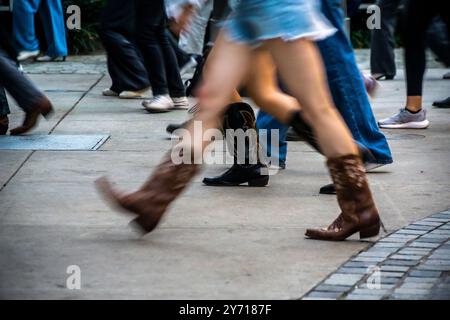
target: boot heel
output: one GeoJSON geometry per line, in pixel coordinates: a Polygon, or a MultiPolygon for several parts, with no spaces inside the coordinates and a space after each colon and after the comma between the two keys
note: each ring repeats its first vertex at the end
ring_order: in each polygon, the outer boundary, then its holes
{"type": "Polygon", "coordinates": [[[261,178],[256,179],[248,181],[248,185],[252,187],[263,187],[267,186],[267,185],[269,181],[269,177],[268,175],[261,178]]]}
{"type": "Polygon", "coordinates": [[[380,227],[380,223],[378,221],[378,223],[360,230],[360,239],[368,238],[376,236],[379,234],[380,227]]]}
{"type": "Polygon", "coordinates": [[[50,118],[54,115],[54,110],[52,105],[50,101],[46,100],[43,105],[40,106],[40,112],[42,116],[48,120],[50,118]]]}
{"type": "Polygon", "coordinates": [[[47,120],[48,120],[54,116],[54,110],[52,109],[43,113],[42,114],[43,117],[47,120]]]}

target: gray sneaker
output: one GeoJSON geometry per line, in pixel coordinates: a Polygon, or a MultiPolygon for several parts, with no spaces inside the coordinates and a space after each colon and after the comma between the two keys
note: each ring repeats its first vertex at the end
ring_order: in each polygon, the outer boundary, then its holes
{"type": "Polygon", "coordinates": [[[426,110],[424,109],[417,113],[412,113],[402,107],[398,113],[388,118],[379,121],[378,124],[380,128],[395,129],[424,129],[429,126],[429,122],[426,118],[426,110]]]}

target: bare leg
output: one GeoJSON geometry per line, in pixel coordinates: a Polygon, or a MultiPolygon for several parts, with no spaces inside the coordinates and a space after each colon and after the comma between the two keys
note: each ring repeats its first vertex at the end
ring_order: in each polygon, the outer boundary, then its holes
{"type": "MultiPolygon", "coordinates": [[[[191,150],[196,164],[198,159],[194,156],[202,156],[204,149],[211,141],[203,141],[203,133],[209,129],[218,128],[222,121],[223,114],[236,88],[245,74],[251,52],[248,46],[235,44],[227,40],[224,36],[220,35],[217,41],[215,48],[209,57],[207,67],[204,74],[204,83],[199,91],[199,111],[195,114],[194,119],[202,122],[202,131],[194,133],[195,123],[190,121],[182,137],[182,150],[191,150]]],[[[116,207],[139,216],[133,221],[146,233],[150,232],[157,226],[168,207],[179,195],[198,171],[198,166],[191,163],[184,163],[176,164],[173,158],[170,152],[163,157],[161,162],[147,181],[138,191],[126,194],[116,191],[105,177],[96,181],[99,191],[116,207]]]]}
{"type": "Polygon", "coordinates": [[[282,92],[281,91],[278,86],[276,76],[276,68],[271,55],[269,51],[258,49],[253,54],[248,77],[245,85],[251,97],[258,106],[274,116],[274,117],[287,124],[290,120],[291,113],[300,109],[300,105],[296,99],[282,92]]]}
{"type": "Polygon", "coordinates": [[[358,153],[357,148],[348,129],[333,103],[326,82],[324,68],[317,49],[313,42],[303,39],[290,42],[285,42],[280,39],[275,39],[266,42],[266,46],[272,54],[276,65],[284,81],[287,85],[292,93],[302,105],[305,114],[310,123],[313,128],[319,144],[325,155],[329,158],[358,153]]]}
{"type": "Polygon", "coordinates": [[[422,108],[422,96],[407,96],[406,109],[410,110],[408,111],[416,112],[420,111],[422,108]]]}
{"type": "MultiPolygon", "coordinates": [[[[215,45],[208,58],[204,74],[203,83],[198,92],[200,109],[194,116],[194,120],[201,121],[203,130],[205,131],[212,128],[219,128],[222,122],[222,117],[225,110],[231,99],[236,99],[236,89],[239,85],[246,74],[251,54],[251,48],[245,45],[233,43],[228,40],[222,32],[218,37],[215,45]]],[[[190,141],[193,148],[203,148],[210,142],[202,141],[200,134],[193,135],[193,122],[190,122],[186,129],[190,131],[190,141]]]]}

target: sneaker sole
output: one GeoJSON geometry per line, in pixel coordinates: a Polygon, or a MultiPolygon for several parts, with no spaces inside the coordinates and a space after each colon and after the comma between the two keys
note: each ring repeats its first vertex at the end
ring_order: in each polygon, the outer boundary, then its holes
{"type": "Polygon", "coordinates": [[[423,120],[425,121],[415,122],[411,122],[400,124],[380,124],[379,122],[379,126],[380,128],[391,129],[424,129],[428,127],[430,123],[428,120],[423,120]]]}
{"type": "Polygon", "coordinates": [[[189,109],[189,105],[176,105],[171,109],[174,110],[187,110],[189,109]]]}
{"type": "Polygon", "coordinates": [[[172,109],[152,109],[146,108],[144,107],[145,110],[150,113],[166,113],[172,111],[172,109]]]}
{"type": "Polygon", "coordinates": [[[146,98],[145,94],[137,94],[135,95],[119,95],[119,98],[124,99],[141,99],[146,98]]]}

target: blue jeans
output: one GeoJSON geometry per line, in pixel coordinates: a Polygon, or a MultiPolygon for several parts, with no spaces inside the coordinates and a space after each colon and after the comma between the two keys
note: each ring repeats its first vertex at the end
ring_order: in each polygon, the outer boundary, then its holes
{"type": "Polygon", "coordinates": [[[14,45],[17,51],[32,51],[39,50],[39,42],[36,37],[34,25],[34,19],[37,12],[40,14],[47,42],[47,55],[51,57],[67,56],[68,52],[67,48],[64,17],[62,7],[61,0],[23,0],[14,2],[13,13],[13,31],[14,45]]]}
{"type": "MultiPolygon", "coordinates": [[[[322,0],[321,11],[338,31],[332,36],[324,40],[317,42],[325,65],[330,90],[335,104],[350,130],[355,140],[369,149],[379,164],[388,164],[393,162],[389,146],[384,135],[379,129],[371,108],[365,88],[354,55],[353,49],[343,27],[343,14],[340,0],[322,0]]],[[[286,126],[264,112],[260,111],[258,115],[256,125],[258,129],[280,129],[280,163],[286,162],[286,144],[285,139],[287,130],[286,126]]],[[[270,143],[268,143],[266,151],[271,149],[270,143]]]]}

